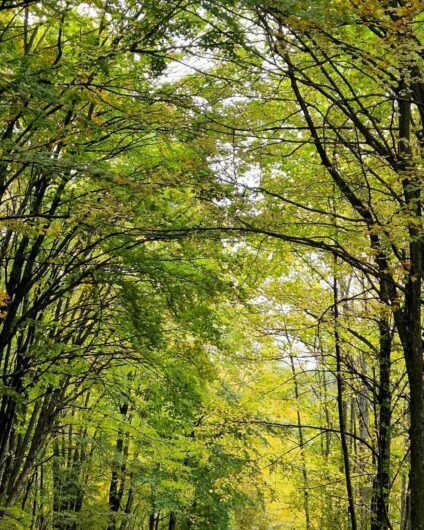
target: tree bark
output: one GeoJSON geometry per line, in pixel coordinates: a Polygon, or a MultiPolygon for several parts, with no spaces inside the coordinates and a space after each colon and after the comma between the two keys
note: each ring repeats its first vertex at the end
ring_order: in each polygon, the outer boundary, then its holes
{"type": "Polygon", "coordinates": [[[389,500],[390,478],[391,434],[391,396],[390,379],[391,363],[390,359],[391,351],[391,331],[387,318],[381,317],[379,324],[380,341],[379,358],[379,391],[378,396],[379,410],[377,475],[375,479],[371,515],[371,530],[387,530],[390,524],[389,519],[389,500]]]}
{"type": "MultiPolygon", "coordinates": [[[[410,391],[410,493],[411,527],[415,530],[424,530],[424,420],[423,355],[421,315],[421,300],[423,265],[422,258],[423,253],[422,234],[421,185],[419,173],[415,167],[412,159],[411,138],[411,125],[412,121],[411,108],[412,95],[408,80],[402,78],[398,95],[399,115],[399,143],[398,150],[400,161],[399,173],[402,179],[405,202],[414,218],[414,222],[409,225],[409,267],[408,278],[405,291],[405,303],[402,311],[395,311],[395,317],[399,334],[403,347],[410,391]]],[[[409,74],[412,67],[407,57],[406,67],[409,74]]]]}
{"type": "Polygon", "coordinates": [[[300,408],[299,399],[299,391],[297,377],[293,357],[294,356],[290,355],[291,367],[295,393],[298,430],[299,444],[302,470],[303,488],[303,499],[305,518],[305,526],[306,530],[311,530],[311,523],[309,505],[308,476],[304,447],[304,441],[300,408]]]}
{"type": "Polygon", "coordinates": [[[176,528],[176,520],[175,513],[170,511],[169,520],[168,530],[175,530],[176,528]]]}
{"type": "MultiPolygon", "coordinates": [[[[126,451],[124,436],[120,427],[115,447],[115,453],[112,468],[112,472],[109,493],[109,505],[111,513],[108,528],[108,530],[114,530],[116,527],[116,513],[120,510],[124,487],[124,477],[126,465],[127,449],[126,451]]],[[[128,412],[128,403],[125,403],[120,406],[120,413],[124,421],[125,420],[128,412]]]]}
{"type": "MultiPolygon", "coordinates": [[[[334,334],[336,361],[337,397],[337,402],[339,421],[339,426],[345,475],[346,487],[348,499],[350,522],[352,530],[358,530],[357,523],[353,489],[351,478],[350,462],[346,432],[346,418],[344,402],[344,384],[342,372],[342,356],[339,329],[339,312],[338,305],[339,301],[338,290],[338,284],[336,276],[336,270],[334,272],[333,288],[334,316],[334,334]]],[[[334,268],[336,269],[336,263],[334,268]]]]}

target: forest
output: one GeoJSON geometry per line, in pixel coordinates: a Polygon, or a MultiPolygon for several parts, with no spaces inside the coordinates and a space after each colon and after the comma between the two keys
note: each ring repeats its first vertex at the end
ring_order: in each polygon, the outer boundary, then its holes
{"type": "Polygon", "coordinates": [[[424,225],[424,2],[413,0],[0,0],[0,530],[424,530],[424,225]]]}

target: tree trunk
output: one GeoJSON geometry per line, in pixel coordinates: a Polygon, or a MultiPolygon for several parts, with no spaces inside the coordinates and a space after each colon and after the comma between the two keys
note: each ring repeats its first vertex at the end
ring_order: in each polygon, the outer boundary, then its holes
{"type": "Polygon", "coordinates": [[[169,521],[168,530],[175,530],[176,528],[176,519],[175,514],[174,512],[170,512],[169,521]]]}
{"type": "Polygon", "coordinates": [[[388,509],[390,484],[391,428],[391,396],[390,379],[391,331],[387,318],[381,317],[379,324],[380,341],[379,362],[379,389],[378,398],[379,408],[378,441],[378,451],[377,474],[374,485],[374,489],[371,518],[371,530],[387,530],[389,527],[389,513],[388,509]]]}
{"type": "Polygon", "coordinates": [[[350,463],[347,439],[346,434],[346,414],[344,400],[344,385],[342,371],[342,356],[339,331],[339,312],[338,305],[339,301],[338,290],[338,286],[335,269],[334,274],[333,290],[334,304],[334,337],[335,343],[336,365],[337,391],[337,401],[339,421],[339,426],[345,475],[346,486],[348,501],[350,521],[352,530],[358,530],[357,523],[353,489],[351,478],[350,463]]]}
{"type": "Polygon", "coordinates": [[[294,356],[290,355],[291,367],[295,392],[298,432],[301,461],[303,485],[303,499],[305,518],[305,530],[311,530],[311,525],[309,505],[308,476],[304,447],[304,441],[300,408],[299,399],[299,391],[296,372],[293,357],[294,356]]]}
{"type": "Polygon", "coordinates": [[[412,530],[424,530],[424,422],[423,367],[422,329],[421,320],[421,297],[423,268],[422,257],[423,253],[422,234],[421,188],[422,184],[419,171],[414,165],[412,158],[411,139],[411,126],[412,120],[411,107],[412,95],[409,76],[413,74],[417,74],[408,54],[404,59],[404,65],[407,76],[400,79],[398,96],[399,116],[399,141],[398,150],[400,161],[399,173],[402,179],[405,202],[409,210],[414,217],[414,223],[409,224],[409,272],[405,292],[405,303],[403,311],[395,311],[398,331],[403,347],[410,391],[410,494],[411,526],[412,530]]]}
{"type": "MultiPolygon", "coordinates": [[[[409,408],[410,412],[410,429],[409,433],[410,443],[410,513],[411,529],[416,530],[424,530],[424,424],[423,363],[421,317],[421,278],[416,272],[417,263],[421,266],[421,257],[417,257],[415,248],[411,248],[411,272],[409,281],[407,286],[405,308],[403,312],[397,311],[395,314],[397,327],[403,347],[407,370],[410,394],[409,408]]],[[[411,247],[416,247],[415,243],[411,243],[411,247]]]]}
{"type": "Polygon", "coordinates": [[[411,417],[410,434],[411,459],[410,482],[411,527],[415,530],[424,530],[424,426],[423,386],[422,375],[422,370],[423,366],[421,348],[414,344],[411,352],[407,355],[411,358],[408,363],[408,375],[410,387],[410,413],[411,417]]]}
{"type": "MultiPolygon", "coordinates": [[[[109,505],[111,513],[108,528],[108,530],[114,530],[116,527],[116,513],[120,510],[124,487],[124,476],[125,472],[127,451],[126,451],[124,438],[121,429],[119,429],[115,447],[115,453],[112,468],[112,472],[109,493],[109,505]]],[[[125,403],[120,406],[120,413],[124,421],[128,411],[128,403],[125,403]]]]}

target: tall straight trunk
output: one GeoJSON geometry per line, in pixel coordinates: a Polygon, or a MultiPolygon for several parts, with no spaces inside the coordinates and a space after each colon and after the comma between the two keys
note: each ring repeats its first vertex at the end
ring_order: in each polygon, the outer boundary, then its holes
{"type": "MultiPolygon", "coordinates": [[[[402,343],[408,377],[410,396],[410,493],[411,525],[412,530],[424,530],[424,399],[423,376],[423,357],[421,311],[421,300],[423,265],[422,258],[423,253],[422,234],[421,177],[412,160],[411,137],[411,125],[412,121],[411,108],[412,95],[409,79],[402,78],[398,95],[399,117],[399,143],[398,150],[400,161],[399,172],[402,178],[403,189],[406,206],[414,217],[414,222],[409,225],[409,253],[408,276],[405,292],[405,302],[403,310],[395,311],[397,329],[402,343]]],[[[407,57],[404,62],[409,75],[413,67],[409,62],[411,58],[407,57]]]]}
{"type": "Polygon", "coordinates": [[[410,491],[409,478],[406,474],[402,474],[402,481],[401,504],[401,519],[400,530],[411,530],[410,521],[410,491]]]}
{"type": "MultiPolygon", "coordinates": [[[[329,458],[331,450],[331,430],[332,425],[329,407],[328,385],[324,352],[320,349],[321,353],[320,364],[320,373],[322,382],[320,385],[320,399],[322,403],[323,421],[325,428],[325,430],[320,438],[321,440],[321,447],[323,462],[323,473],[325,477],[330,473],[329,458]]],[[[331,494],[324,496],[323,503],[323,509],[321,510],[319,523],[317,521],[318,528],[325,528],[330,517],[333,512],[333,498],[331,494]]]]}
{"type": "MultiPolygon", "coordinates": [[[[126,465],[127,449],[121,427],[118,432],[118,436],[116,441],[114,459],[113,458],[111,481],[109,491],[109,505],[111,513],[108,528],[108,530],[114,530],[116,527],[116,514],[120,511],[124,487],[124,477],[126,465]]],[[[125,403],[120,406],[120,413],[124,421],[125,420],[128,412],[128,403],[125,403]]]]}
{"type": "MultiPolygon", "coordinates": [[[[129,527],[130,519],[134,501],[134,488],[133,483],[134,477],[134,473],[132,470],[129,475],[128,482],[128,486],[127,499],[125,505],[123,509],[123,515],[120,527],[120,530],[124,530],[129,527]]],[[[132,464],[128,467],[133,470],[134,470],[138,461],[138,453],[139,452],[135,451],[132,457],[132,464]]]]}
{"type": "MultiPolygon", "coordinates": [[[[357,427],[359,435],[359,439],[367,443],[369,442],[370,434],[370,419],[369,415],[370,399],[369,388],[367,384],[363,381],[357,395],[356,406],[358,419],[358,423],[355,427],[355,434],[357,427]]],[[[372,496],[367,480],[361,484],[358,494],[360,507],[359,510],[359,519],[358,523],[360,528],[368,528],[370,519],[370,507],[372,496]]],[[[368,460],[368,452],[364,444],[358,444],[356,450],[357,461],[355,468],[356,472],[362,473],[364,462],[368,460]]],[[[366,354],[362,355],[360,356],[361,372],[365,378],[369,371],[366,359],[366,354]]],[[[367,302],[365,301],[364,309],[366,310],[367,302]]]]}
{"type": "Polygon", "coordinates": [[[336,261],[334,270],[333,291],[334,317],[334,336],[336,360],[337,397],[337,402],[341,443],[347,494],[351,527],[352,530],[358,530],[353,489],[351,478],[350,462],[346,432],[346,413],[344,399],[344,384],[342,370],[342,355],[339,328],[339,312],[338,305],[339,301],[338,288],[338,284],[336,274],[336,261]]]}
{"type": "MultiPolygon", "coordinates": [[[[409,333],[408,347],[405,352],[406,361],[410,391],[410,495],[411,527],[415,530],[424,530],[424,419],[423,386],[423,365],[421,339],[421,329],[417,330],[420,326],[418,317],[415,319],[411,319],[407,329],[409,333]]],[[[420,303],[417,303],[416,313],[420,313],[420,303]]]]}
{"type": "Polygon", "coordinates": [[[311,525],[309,503],[308,478],[304,448],[304,440],[299,401],[299,391],[296,371],[295,368],[293,356],[290,354],[291,368],[293,378],[296,402],[296,407],[298,430],[299,443],[301,460],[303,487],[303,499],[305,518],[305,530],[311,530],[311,525]]]}
{"type": "Polygon", "coordinates": [[[128,492],[127,501],[125,505],[124,512],[124,516],[122,519],[121,523],[120,530],[124,530],[127,528],[129,515],[131,514],[132,507],[134,499],[134,494],[132,485],[129,486],[128,492]]]}
{"type": "Polygon", "coordinates": [[[37,510],[38,504],[37,506],[38,488],[38,471],[36,470],[34,474],[33,500],[32,504],[31,517],[31,523],[30,530],[32,530],[36,527],[37,519],[38,519],[37,515],[37,510]]]}
{"type": "Polygon", "coordinates": [[[379,349],[379,387],[378,398],[379,412],[378,435],[378,451],[377,474],[375,479],[371,515],[371,530],[386,530],[390,527],[389,516],[390,463],[391,449],[391,397],[390,378],[391,364],[390,360],[391,350],[391,332],[389,323],[386,317],[381,317],[379,323],[380,344],[379,349]]]}
{"type": "Polygon", "coordinates": [[[174,512],[170,512],[169,519],[168,530],[175,530],[176,528],[176,517],[174,512]]]}

